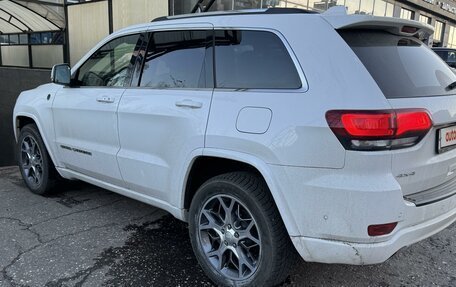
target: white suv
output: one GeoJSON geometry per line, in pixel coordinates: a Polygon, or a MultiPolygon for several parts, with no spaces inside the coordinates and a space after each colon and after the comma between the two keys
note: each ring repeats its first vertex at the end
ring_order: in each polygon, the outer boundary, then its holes
{"type": "Polygon", "coordinates": [[[343,8],[338,7],[321,14],[292,9],[273,9],[163,18],[151,23],[131,27],[112,34],[95,47],[70,70],[67,64],[53,67],[52,83],[21,93],[14,111],[14,122],[21,172],[29,188],[40,195],[49,192],[58,177],[82,180],[158,207],[187,222],[195,254],[208,276],[219,285],[266,286],[278,284],[284,280],[298,252],[305,261],[363,265],[383,262],[401,248],[430,236],[456,221],[456,144],[456,76],[442,60],[420,40],[432,34],[432,27],[415,21],[360,15],[347,16],[343,8]]]}

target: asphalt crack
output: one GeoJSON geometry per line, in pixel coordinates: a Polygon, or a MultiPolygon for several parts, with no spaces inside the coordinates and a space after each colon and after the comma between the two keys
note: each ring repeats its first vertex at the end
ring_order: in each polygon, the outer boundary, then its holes
{"type": "Polygon", "coordinates": [[[3,268],[1,272],[4,278],[14,287],[25,287],[28,285],[24,285],[14,282],[14,279],[8,275],[8,269],[14,265],[25,255],[39,248],[59,240],[66,237],[75,236],[84,233],[92,231],[96,229],[99,229],[111,227],[118,225],[117,223],[110,223],[100,226],[96,226],[76,232],[60,236],[47,241],[43,241],[40,243],[24,251],[20,251],[18,255],[7,265],[3,268]]]}
{"type": "Polygon", "coordinates": [[[9,217],[0,217],[0,220],[6,220],[13,221],[17,222],[19,226],[24,227],[26,228],[21,230],[25,230],[28,231],[33,234],[34,234],[40,244],[44,242],[43,241],[40,234],[34,230],[30,229],[34,226],[34,224],[26,223],[21,220],[17,218],[9,217]]]}
{"type": "MultiPolygon", "coordinates": [[[[26,223],[19,219],[11,217],[0,217],[0,219],[17,222],[19,226],[26,228],[22,229],[30,232],[35,235],[37,240],[39,243],[30,248],[25,250],[20,246],[18,246],[19,252],[17,256],[7,265],[2,269],[1,273],[6,281],[13,287],[28,287],[24,285],[14,282],[14,278],[8,275],[8,269],[15,265],[23,256],[39,248],[67,237],[75,236],[84,233],[92,231],[97,229],[108,228],[120,225],[120,223],[110,223],[98,226],[93,226],[89,228],[72,233],[65,234],[46,241],[42,240],[41,235],[37,231],[30,229],[37,225],[71,215],[84,212],[91,211],[117,203],[124,199],[120,199],[111,202],[108,204],[101,205],[97,207],[79,211],[66,214],[33,224],[29,223],[26,223]]],[[[129,222],[135,222],[164,211],[162,211],[157,209],[150,213],[129,220],[129,222]]],[[[68,280],[69,281],[76,279],[85,274],[84,270],[77,273],[68,280]]],[[[49,286],[63,286],[61,285],[55,285],[51,282],[49,286]]],[[[88,269],[98,270],[97,266],[88,269]]],[[[89,276],[91,272],[85,277],[85,278],[89,276]]],[[[101,259],[96,262],[102,261],[101,259]]],[[[74,286],[80,286],[79,284],[74,286]]]]}
{"type": "Polygon", "coordinates": [[[21,220],[17,218],[11,217],[0,217],[0,219],[15,221],[22,227],[27,227],[23,230],[26,230],[34,234],[37,238],[38,242],[42,244],[47,242],[42,240],[41,235],[36,230],[32,230],[31,228],[41,224],[50,222],[51,221],[59,219],[76,214],[87,212],[95,210],[112,205],[125,199],[117,199],[106,204],[100,205],[96,207],[80,210],[73,212],[67,213],[41,221],[39,221],[35,223],[26,223],[21,220]]]}
{"type": "Polygon", "coordinates": [[[8,275],[7,270],[12,266],[26,253],[34,249],[39,246],[41,246],[41,244],[39,244],[29,249],[24,251],[21,246],[17,246],[19,247],[19,252],[17,256],[7,265],[2,269],[1,273],[4,279],[13,287],[27,287],[29,286],[17,283],[16,283],[12,277],[8,275]]]}

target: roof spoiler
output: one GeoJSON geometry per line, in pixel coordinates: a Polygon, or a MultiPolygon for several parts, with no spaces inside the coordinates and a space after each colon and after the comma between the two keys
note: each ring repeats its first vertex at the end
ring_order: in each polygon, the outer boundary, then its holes
{"type": "Polygon", "coordinates": [[[321,14],[326,21],[337,30],[344,29],[364,29],[383,30],[393,34],[407,36],[414,36],[423,39],[427,38],[434,33],[434,28],[430,25],[416,21],[402,19],[389,17],[382,17],[367,15],[361,15],[357,14],[353,15],[347,15],[346,8],[343,6],[334,6],[327,10],[325,13],[321,14]]]}

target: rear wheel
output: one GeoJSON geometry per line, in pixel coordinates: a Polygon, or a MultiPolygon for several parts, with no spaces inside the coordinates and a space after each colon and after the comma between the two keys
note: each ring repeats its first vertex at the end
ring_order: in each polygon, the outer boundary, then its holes
{"type": "Polygon", "coordinates": [[[255,175],[247,172],[237,172],[221,175],[209,180],[199,188],[192,202],[189,215],[190,236],[193,248],[197,258],[206,274],[218,285],[229,286],[273,286],[282,282],[286,277],[296,258],[296,254],[278,211],[264,181],[255,175]]]}
{"type": "Polygon", "coordinates": [[[21,174],[28,188],[34,193],[42,195],[49,193],[54,186],[57,174],[39,132],[35,124],[29,124],[22,128],[20,132],[17,149],[18,155],[18,162],[21,174]]]}

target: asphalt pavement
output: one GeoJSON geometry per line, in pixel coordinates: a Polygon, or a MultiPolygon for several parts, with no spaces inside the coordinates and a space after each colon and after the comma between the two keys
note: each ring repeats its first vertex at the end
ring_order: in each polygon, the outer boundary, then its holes
{"type": "MultiPolygon", "coordinates": [[[[0,169],[0,287],[31,286],[136,286],[213,286],[198,265],[192,252],[186,224],[176,220],[164,211],[82,182],[73,182],[59,187],[58,191],[52,196],[44,197],[30,193],[25,186],[16,167],[8,167],[0,169]]],[[[385,263],[371,266],[330,265],[300,262],[292,272],[283,286],[456,286],[456,225],[454,224],[442,232],[424,241],[403,249],[385,263]]]]}

